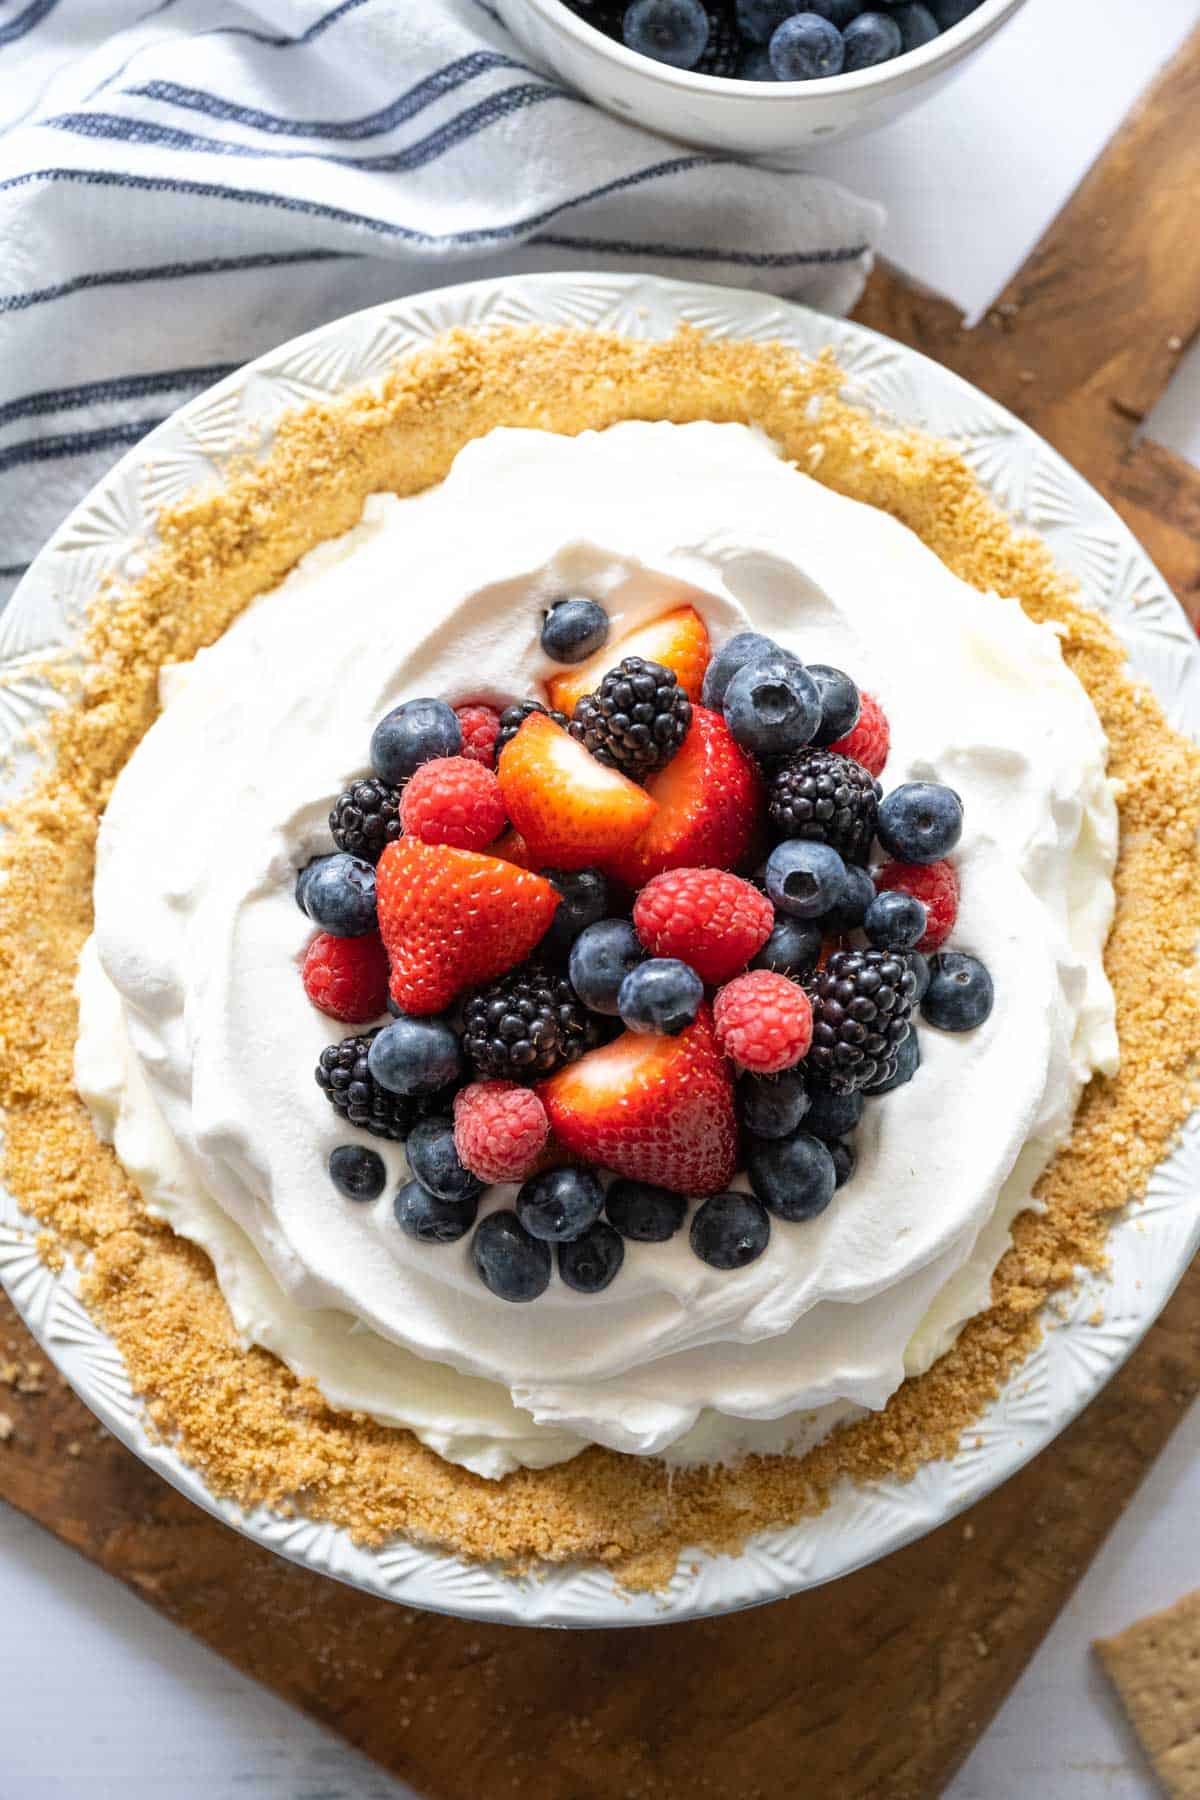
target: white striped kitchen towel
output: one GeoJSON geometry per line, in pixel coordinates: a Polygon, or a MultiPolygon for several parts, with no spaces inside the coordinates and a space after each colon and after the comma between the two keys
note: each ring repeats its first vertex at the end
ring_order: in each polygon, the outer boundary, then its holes
{"type": "Polygon", "coordinates": [[[356,308],[444,283],[512,272],[586,267],[659,272],[770,289],[839,312],[855,301],[882,221],[879,209],[828,182],[688,151],[598,110],[529,63],[482,0],[0,0],[0,606],[36,549],[116,456],[194,392],[274,344],[356,308]]]}

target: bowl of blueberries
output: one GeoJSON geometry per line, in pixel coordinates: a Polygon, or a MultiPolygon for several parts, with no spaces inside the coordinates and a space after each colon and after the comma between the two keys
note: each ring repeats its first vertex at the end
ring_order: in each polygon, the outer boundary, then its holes
{"type": "Polygon", "coordinates": [[[1024,0],[496,0],[504,22],[531,55],[605,109],[683,142],[743,155],[785,157],[813,143],[867,131],[899,115],[930,95],[1022,5],[1024,0]]]}

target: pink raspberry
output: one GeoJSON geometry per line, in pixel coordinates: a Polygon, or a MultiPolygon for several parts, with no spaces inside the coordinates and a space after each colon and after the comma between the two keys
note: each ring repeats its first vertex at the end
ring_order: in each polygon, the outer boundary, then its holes
{"type": "Polygon", "coordinates": [[[952,863],[941,860],[927,865],[919,865],[890,861],[873,874],[877,890],[902,891],[920,900],[927,909],[927,929],[916,947],[922,953],[937,950],[948,939],[956,921],[960,894],[958,874],[952,863]]]}
{"type": "Polygon", "coordinates": [[[813,1024],[811,1007],[807,993],[787,976],[766,970],[756,970],[737,977],[720,990],[714,1002],[714,1019],[717,1038],[724,1053],[737,1065],[756,1074],[772,1074],[794,1066],[807,1052],[811,1043],[813,1024]]]}
{"type": "Polygon", "coordinates": [[[504,1080],[475,1081],[459,1091],[454,1100],[454,1139],[459,1158],[465,1167],[486,1183],[522,1181],[534,1169],[549,1134],[549,1124],[542,1102],[532,1090],[504,1080]]]}
{"type": "Polygon", "coordinates": [[[385,1011],[388,993],[389,966],[386,951],[378,933],[373,932],[361,936],[343,937],[321,932],[309,944],[302,967],[303,984],[310,1001],[325,1014],[343,1023],[360,1024],[376,1019],[385,1011]]]}
{"type": "Polygon", "coordinates": [[[483,704],[461,705],[454,709],[462,731],[462,755],[492,770],[495,765],[495,743],[500,727],[500,714],[493,708],[483,704]]]}
{"type": "Polygon", "coordinates": [[[439,844],[478,852],[491,843],[504,828],[507,816],[495,773],[465,756],[434,759],[419,766],[404,788],[399,811],[404,833],[427,844],[439,844]]]}
{"type": "Polygon", "coordinates": [[[676,958],[690,965],[706,983],[720,983],[738,972],[764,944],[774,924],[774,910],[769,900],[748,882],[728,872],[710,868],[680,868],[658,874],[641,890],[633,909],[633,922],[641,943],[656,957],[676,958]]]}
{"type": "Polygon", "coordinates": [[[890,728],[886,717],[877,700],[867,692],[862,692],[860,717],[851,731],[831,746],[832,751],[857,761],[874,777],[879,778],[886,763],[890,746],[890,728]]]}

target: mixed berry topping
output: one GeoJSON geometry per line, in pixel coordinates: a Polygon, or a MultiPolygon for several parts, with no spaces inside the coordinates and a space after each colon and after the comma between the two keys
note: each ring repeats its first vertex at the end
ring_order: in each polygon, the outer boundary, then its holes
{"type": "MultiPolygon", "coordinates": [[[[460,1242],[483,1287],[509,1304],[535,1301],[554,1280],[582,1297],[599,1293],[686,1228],[691,1252],[724,1279],[763,1255],[775,1230],[799,1230],[832,1205],[853,1204],[857,1129],[866,1110],[920,1075],[920,1031],[960,1033],[985,1025],[993,1006],[992,980],[979,957],[947,946],[958,921],[963,804],[951,787],[926,779],[885,787],[890,734],[884,708],[842,669],[803,659],[760,633],[740,632],[713,650],[698,610],[678,606],[621,633],[598,599],[572,593],[529,622],[552,671],[538,691],[504,707],[420,697],[393,708],[374,729],[368,770],[332,802],[331,848],[299,869],[295,901],[315,928],[300,971],[308,998],[326,1017],[360,1029],[321,1051],[315,1078],[347,1129],[404,1145],[403,1157],[346,1141],[328,1156],[330,1187],[350,1203],[378,1201],[392,1180],[394,1227],[430,1250],[460,1242]]],[[[738,17],[770,48],[798,15],[784,0],[743,0],[738,17]]],[[[821,0],[819,18],[853,47],[871,36],[852,0],[821,0]]]]}

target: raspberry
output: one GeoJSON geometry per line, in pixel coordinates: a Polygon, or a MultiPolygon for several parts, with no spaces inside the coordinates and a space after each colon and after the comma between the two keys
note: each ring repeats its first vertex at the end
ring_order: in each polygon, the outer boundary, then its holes
{"type": "Polygon", "coordinates": [[[496,775],[476,761],[464,756],[434,759],[420,766],[406,785],[401,800],[400,815],[405,834],[428,844],[445,844],[459,849],[480,850],[493,841],[503,829],[507,819],[496,775]]]}
{"type": "Polygon", "coordinates": [[[717,1038],[723,1052],[742,1068],[759,1075],[774,1074],[793,1066],[807,1053],[812,1037],[812,1010],[806,992],[786,976],[767,970],[756,970],[737,977],[720,990],[714,1002],[714,1019],[717,1038]]]}
{"type": "Polygon", "coordinates": [[[455,710],[462,732],[462,755],[490,769],[495,767],[495,745],[500,726],[500,714],[492,707],[481,704],[459,706],[455,710]]]}
{"type": "Polygon", "coordinates": [[[889,861],[873,875],[877,890],[898,890],[912,895],[926,905],[927,929],[915,948],[922,952],[938,950],[950,935],[956,921],[959,899],[959,880],[954,864],[941,860],[930,864],[920,865],[889,861]]]}
{"type": "Polygon", "coordinates": [[[852,730],[830,747],[834,751],[861,764],[874,777],[879,778],[886,763],[890,746],[890,730],[887,719],[876,699],[866,692],[862,692],[860,717],[852,730]]]}
{"type": "Polygon", "coordinates": [[[308,946],[302,969],[305,990],[312,1003],[326,1015],[348,1024],[367,1023],[385,1012],[388,993],[388,959],[381,938],[373,932],[353,937],[342,937],[327,933],[319,933],[308,946]]]}
{"type": "Polygon", "coordinates": [[[459,1159],[465,1167],[485,1183],[523,1181],[537,1163],[550,1132],[543,1103],[532,1090],[500,1079],[471,1083],[454,1097],[454,1140],[459,1159]]]}
{"type": "Polygon", "coordinates": [[[633,921],[640,941],[655,956],[677,958],[689,964],[708,983],[719,983],[738,973],[764,944],[774,924],[774,910],[769,900],[746,880],[717,869],[682,868],[658,874],[641,891],[633,908],[633,921]]]}

